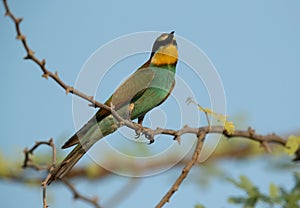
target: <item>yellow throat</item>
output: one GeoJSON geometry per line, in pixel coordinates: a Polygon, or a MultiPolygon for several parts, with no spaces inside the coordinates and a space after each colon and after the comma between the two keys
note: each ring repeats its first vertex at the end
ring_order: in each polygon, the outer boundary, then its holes
{"type": "Polygon", "coordinates": [[[151,60],[151,64],[159,66],[164,65],[171,65],[176,63],[178,59],[178,51],[176,46],[171,44],[168,44],[168,45],[161,47],[153,56],[151,60]]]}

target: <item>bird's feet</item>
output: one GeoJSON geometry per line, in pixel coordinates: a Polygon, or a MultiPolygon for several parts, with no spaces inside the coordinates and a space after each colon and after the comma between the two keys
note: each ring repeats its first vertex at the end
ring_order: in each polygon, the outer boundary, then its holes
{"type": "Polygon", "coordinates": [[[152,132],[152,129],[150,129],[146,128],[139,124],[136,124],[135,133],[136,133],[135,138],[136,139],[137,139],[142,135],[144,135],[147,140],[149,140],[149,144],[152,144],[154,141],[154,136],[152,132]]]}
{"type": "Polygon", "coordinates": [[[136,135],[135,134],[135,139],[138,139],[143,133],[143,126],[142,126],[138,124],[137,123],[135,131],[136,135]]]}

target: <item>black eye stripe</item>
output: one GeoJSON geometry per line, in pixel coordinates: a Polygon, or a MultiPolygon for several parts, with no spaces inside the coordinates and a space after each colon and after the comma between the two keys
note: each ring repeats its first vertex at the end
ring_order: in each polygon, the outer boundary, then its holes
{"type": "Polygon", "coordinates": [[[159,41],[160,40],[155,41],[154,46],[153,44],[152,52],[156,52],[161,46],[164,46],[169,44],[173,41],[173,43],[176,47],[177,46],[177,42],[174,40],[173,40],[174,36],[172,33],[170,34],[169,34],[167,38],[165,40],[159,41]]]}

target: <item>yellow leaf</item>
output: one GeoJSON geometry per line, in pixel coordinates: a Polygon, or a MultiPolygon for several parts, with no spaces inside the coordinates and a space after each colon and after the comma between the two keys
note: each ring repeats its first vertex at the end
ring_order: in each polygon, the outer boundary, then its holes
{"type": "Polygon", "coordinates": [[[211,115],[212,113],[213,115],[213,111],[211,109],[207,108],[205,108],[204,111],[205,112],[211,115]]]}
{"type": "Polygon", "coordinates": [[[233,134],[235,130],[235,126],[234,126],[233,122],[225,121],[224,129],[225,127],[225,129],[228,133],[229,134],[233,134]]]}
{"type": "Polygon", "coordinates": [[[292,135],[290,137],[289,135],[287,142],[285,146],[285,150],[289,155],[293,155],[298,149],[300,145],[300,136],[296,136],[292,135]]]}
{"type": "MultiPolygon", "coordinates": [[[[235,130],[235,126],[234,126],[233,122],[227,121],[227,115],[219,114],[214,112],[212,109],[208,108],[204,108],[199,104],[195,102],[192,98],[188,98],[187,101],[188,105],[190,103],[197,105],[198,109],[206,114],[215,118],[220,122],[224,123],[224,127],[228,134],[233,134],[235,130]]],[[[208,117],[207,115],[207,117],[209,125],[210,123],[208,117]]]]}

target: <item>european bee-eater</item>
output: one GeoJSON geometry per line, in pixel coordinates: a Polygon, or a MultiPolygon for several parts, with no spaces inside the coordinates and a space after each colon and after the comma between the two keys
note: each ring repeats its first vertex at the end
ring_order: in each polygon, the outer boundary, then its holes
{"type": "MultiPolygon", "coordinates": [[[[170,33],[165,33],[159,36],[154,43],[149,60],[145,63],[119,86],[109,99],[104,103],[109,106],[114,106],[114,109],[122,118],[131,120],[138,119],[138,123],[142,124],[145,114],[155,107],[160,105],[168,98],[174,87],[175,83],[175,74],[178,55],[177,43],[174,34],[174,30],[170,33]]],[[[109,110],[100,108],[94,116],[76,133],[61,147],[66,148],[76,145],[75,147],[60,164],[51,171],[49,180],[47,182],[49,185],[55,179],[64,177],[84,154],[85,154],[92,145],[102,138],[114,132],[118,127],[118,123],[109,110]]]]}

